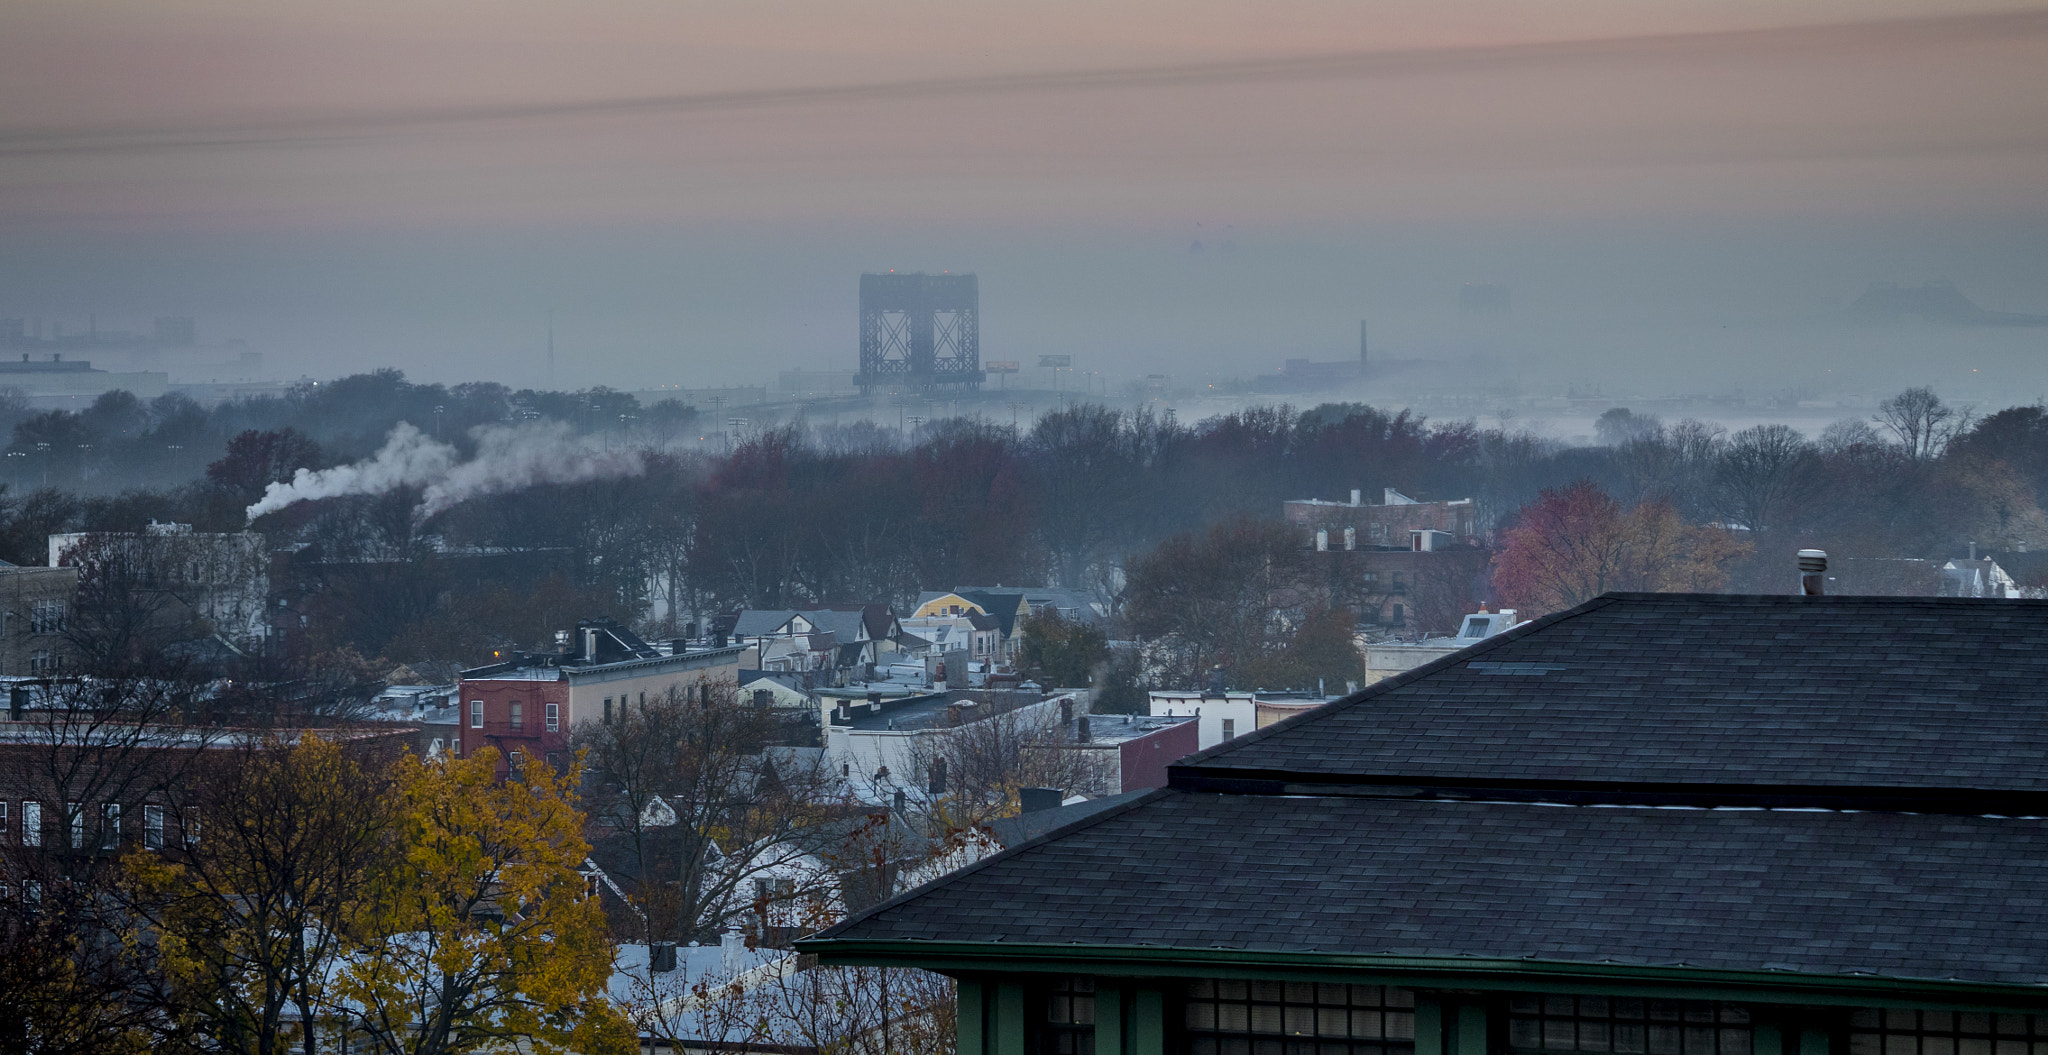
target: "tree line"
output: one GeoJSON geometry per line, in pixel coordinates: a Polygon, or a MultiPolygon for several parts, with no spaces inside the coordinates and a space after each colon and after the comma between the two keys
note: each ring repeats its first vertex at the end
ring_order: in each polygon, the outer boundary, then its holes
{"type": "MultiPolygon", "coordinates": [[[[302,502],[253,523],[282,557],[273,576],[287,649],[298,655],[351,653],[390,660],[475,662],[500,648],[540,645],[571,619],[605,612],[668,637],[711,612],[866,600],[908,606],[920,591],[969,583],[1043,584],[1086,589],[1127,610],[1147,561],[1202,559],[1196,541],[1222,524],[1275,522],[1283,500],[1381,491],[1478,500],[1480,534],[1500,543],[1544,492],[1586,482],[1626,511],[1656,505],[1689,529],[1712,524],[1738,542],[1700,582],[1740,591],[1778,589],[1783,553],[1804,544],[1869,557],[1954,555],[1972,544],[2002,553],[2048,541],[2038,496],[2048,483],[2048,411],[2024,405],[1976,418],[1919,388],[1889,399],[1873,418],[1843,420],[1811,440],[1784,424],[1729,430],[1691,419],[1669,423],[1617,408],[1600,420],[1596,445],[1571,445],[1505,425],[1438,420],[1356,404],[1253,407],[1187,425],[1149,411],[1076,404],[1020,428],[968,417],[925,425],[913,441],[884,426],[790,424],[750,436],[727,452],[675,445],[649,431],[654,414],[618,392],[518,393],[493,384],[417,385],[391,370],[207,411],[160,399],[146,407],[116,393],[80,413],[53,412],[19,423],[8,461],[24,465],[51,429],[86,430],[100,459],[163,440],[204,423],[203,466],[149,475],[156,486],[109,490],[76,475],[45,486],[20,474],[0,497],[0,558],[38,564],[46,534],[66,530],[135,530],[151,519],[191,522],[203,530],[241,530],[244,510],[272,481],[366,454],[400,420],[462,442],[470,427],[550,416],[648,450],[643,473],[480,496],[421,522],[416,490],[302,502]]],[[[1232,634],[1291,634],[1299,619],[1232,634]]]]}

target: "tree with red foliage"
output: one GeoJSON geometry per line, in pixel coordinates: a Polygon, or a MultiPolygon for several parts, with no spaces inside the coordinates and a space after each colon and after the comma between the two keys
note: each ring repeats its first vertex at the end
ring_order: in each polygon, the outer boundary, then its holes
{"type": "Polygon", "coordinates": [[[1523,509],[1495,561],[1494,588],[1501,601],[1528,618],[1571,607],[1610,591],[1673,592],[1713,592],[1727,584],[1726,566],[1749,550],[1749,544],[1716,527],[1687,524],[1668,504],[1652,501],[1627,510],[1593,483],[1583,480],[1562,488],[1544,490],[1537,501],[1523,509]]]}

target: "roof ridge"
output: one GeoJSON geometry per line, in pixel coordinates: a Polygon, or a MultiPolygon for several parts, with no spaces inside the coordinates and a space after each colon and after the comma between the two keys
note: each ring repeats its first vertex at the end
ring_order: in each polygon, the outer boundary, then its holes
{"type": "Polygon", "coordinates": [[[1179,760],[1172,768],[1193,768],[1211,759],[1265,740],[1301,725],[1325,719],[1351,709],[1367,700],[1392,691],[1437,671],[1462,662],[1565,620],[1599,610],[1628,597],[1608,592],[1569,609],[1539,617],[1450,654],[1378,682],[1342,699],[1308,709],[1246,735],[1225,741],[1179,760]]]}

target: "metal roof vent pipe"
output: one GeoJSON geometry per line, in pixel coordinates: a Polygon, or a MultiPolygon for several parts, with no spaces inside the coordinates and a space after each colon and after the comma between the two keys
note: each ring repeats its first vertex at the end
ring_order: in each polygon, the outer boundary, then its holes
{"type": "Polygon", "coordinates": [[[1801,577],[1802,595],[1810,597],[1818,597],[1824,594],[1824,574],[1827,568],[1827,553],[1822,549],[1800,549],[1797,555],[1801,577]]]}

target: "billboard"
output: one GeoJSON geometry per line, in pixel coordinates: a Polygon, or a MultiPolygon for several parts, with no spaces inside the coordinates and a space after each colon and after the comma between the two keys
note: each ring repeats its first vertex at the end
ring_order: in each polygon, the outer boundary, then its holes
{"type": "Polygon", "coordinates": [[[1018,373],[1020,369],[1020,363],[1016,361],[988,361],[983,364],[983,369],[989,373],[996,373],[1011,374],[1018,373]]]}
{"type": "Polygon", "coordinates": [[[1042,368],[1066,368],[1071,367],[1072,355],[1040,355],[1038,365],[1042,368]]]}

